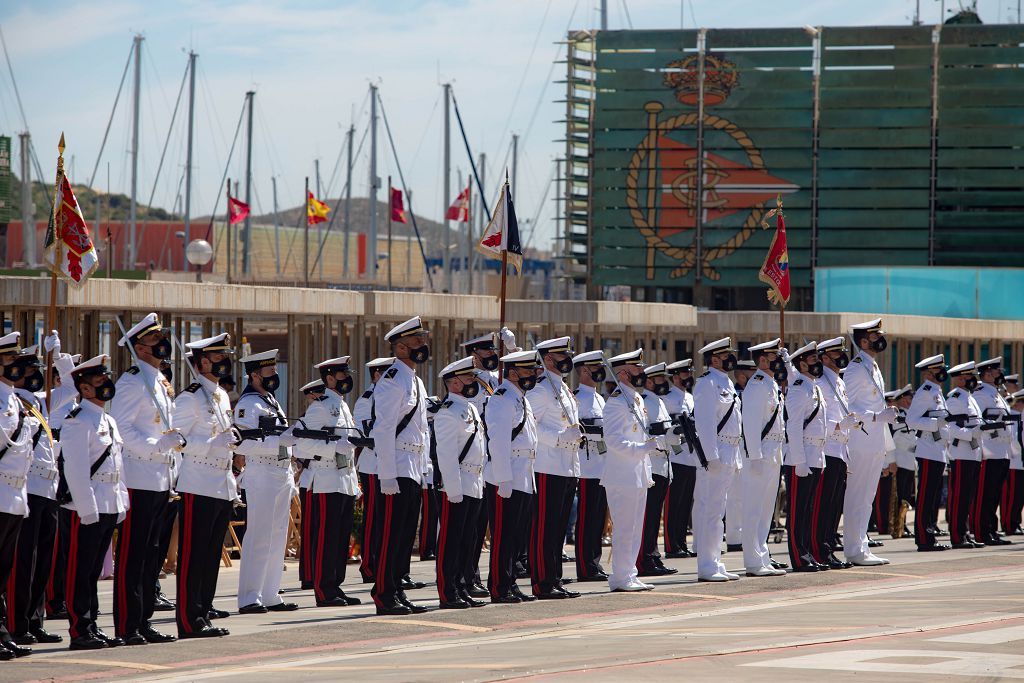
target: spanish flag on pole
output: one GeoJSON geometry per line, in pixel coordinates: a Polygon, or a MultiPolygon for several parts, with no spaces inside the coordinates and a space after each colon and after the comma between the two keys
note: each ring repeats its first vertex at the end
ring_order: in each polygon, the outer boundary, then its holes
{"type": "Polygon", "coordinates": [[[312,192],[309,192],[307,202],[307,225],[313,225],[327,221],[327,215],[331,208],[326,204],[320,201],[314,196],[312,192]]]}

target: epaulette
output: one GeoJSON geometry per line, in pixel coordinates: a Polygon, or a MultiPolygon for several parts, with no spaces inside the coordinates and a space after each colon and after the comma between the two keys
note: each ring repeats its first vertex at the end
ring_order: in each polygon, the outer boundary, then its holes
{"type": "Polygon", "coordinates": [[[798,386],[802,384],[803,383],[803,379],[798,379],[794,381],[793,386],[798,386]]]}
{"type": "Polygon", "coordinates": [[[70,410],[65,419],[71,419],[76,418],[81,410],[82,406],[79,404],[74,407],[74,408],[70,410]]]}
{"type": "Polygon", "coordinates": [[[572,391],[573,396],[578,395],[579,391],[580,391],[579,388],[577,388],[572,391]]]}
{"type": "Polygon", "coordinates": [[[950,396],[954,398],[959,398],[960,394],[960,389],[958,388],[953,391],[950,396]]]}
{"type": "Polygon", "coordinates": [[[321,395],[316,397],[312,400],[317,401],[322,401],[327,399],[327,396],[325,395],[321,395]]]}
{"type": "Polygon", "coordinates": [[[699,374],[699,378],[702,378],[710,374],[710,370],[705,370],[700,376],[699,374]]]}
{"type": "Polygon", "coordinates": [[[366,399],[370,398],[372,395],[372,390],[367,390],[362,394],[361,398],[366,399]]]}
{"type": "Polygon", "coordinates": [[[937,389],[936,385],[931,385],[926,383],[921,387],[927,391],[933,391],[937,389]]]}
{"type": "Polygon", "coordinates": [[[610,394],[610,397],[616,397],[620,395],[621,395],[621,390],[617,388],[610,394]]]}
{"type": "Polygon", "coordinates": [[[137,375],[140,371],[140,369],[136,366],[134,365],[130,367],[125,371],[128,374],[137,375]]]}
{"type": "Polygon", "coordinates": [[[759,381],[764,379],[764,375],[758,374],[757,374],[752,378],[759,381]]]}
{"type": "Polygon", "coordinates": [[[538,378],[536,384],[538,384],[538,385],[543,382],[547,379],[547,376],[545,375],[538,378]]]}
{"type": "Polygon", "coordinates": [[[202,386],[198,383],[192,383],[187,387],[183,390],[184,392],[193,393],[197,392],[202,386]]]}
{"type": "Polygon", "coordinates": [[[450,408],[453,404],[453,400],[449,399],[443,402],[440,407],[445,409],[450,408]]]}
{"type": "Polygon", "coordinates": [[[426,398],[426,411],[432,414],[436,414],[442,406],[442,402],[430,397],[426,398]]]}
{"type": "Polygon", "coordinates": [[[857,363],[862,363],[863,361],[862,357],[860,356],[856,356],[852,361],[852,362],[857,363]]]}
{"type": "Polygon", "coordinates": [[[393,379],[397,373],[397,369],[395,367],[391,367],[384,373],[383,378],[388,379],[393,379]]]}
{"type": "Polygon", "coordinates": [[[502,387],[501,388],[497,389],[494,394],[496,396],[500,396],[505,394],[508,388],[502,387]]]}

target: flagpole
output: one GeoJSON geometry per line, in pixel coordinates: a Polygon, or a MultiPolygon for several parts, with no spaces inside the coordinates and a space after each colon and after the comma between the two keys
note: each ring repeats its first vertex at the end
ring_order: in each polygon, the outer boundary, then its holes
{"type": "MultiPolygon", "coordinates": [[[[63,131],[58,144],[58,156],[54,196],[55,202],[53,207],[54,235],[54,257],[51,265],[50,296],[47,314],[47,325],[46,334],[55,329],[57,314],[56,308],[57,288],[57,275],[56,268],[60,267],[59,263],[62,226],[61,212],[62,206],[56,203],[56,198],[62,195],[61,189],[64,166],[63,153],[65,149],[65,141],[63,131]]],[[[51,349],[46,353],[45,402],[47,411],[49,415],[52,389],[53,353],[51,349]]]]}
{"type": "Polygon", "coordinates": [[[232,237],[231,233],[232,229],[231,216],[231,180],[227,177],[226,184],[226,214],[225,236],[226,246],[226,283],[231,284],[232,266],[232,237]]]}
{"type": "Polygon", "coordinates": [[[467,294],[472,294],[473,288],[473,269],[472,269],[474,236],[473,232],[472,213],[471,209],[472,205],[472,194],[471,190],[472,184],[467,177],[466,216],[467,246],[467,258],[465,266],[466,270],[467,294]]]}
{"type": "MultiPolygon", "coordinates": [[[[506,319],[506,296],[507,278],[508,246],[506,241],[505,249],[502,250],[502,264],[500,294],[500,329],[505,327],[506,319]]],[[[508,182],[508,172],[506,168],[506,182],[503,191],[502,201],[507,203],[509,198],[510,190],[508,182]]],[[[505,211],[506,221],[508,216],[508,207],[506,204],[505,211]]],[[[504,239],[508,240],[508,235],[506,234],[504,239]]],[[[504,228],[507,233],[508,227],[504,228]]]]}
{"type": "Polygon", "coordinates": [[[393,234],[392,230],[393,222],[394,205],[393,198],[392,178],[389,174],[388,179],[388,201],[389,205],[388,218],[387,248],[388,250],[388,268],[387,272],[388,284],[388,291],[393,290],[393,272],[392,267],[393,259],[393,255],[392,251],[393,247],[393,234]]]}
{"type": "Polygon", "coordinates": [[[309,211],[310,207],[309,192],[309,177],[305,176],[305,189],[304,200],[307,211],[304,233],[304,253],[303,257],[304,279],[305,286],[308,288],[309,284],[309,273],[308,262],[309,252],[308,248],[309,240],[309,211]]]}

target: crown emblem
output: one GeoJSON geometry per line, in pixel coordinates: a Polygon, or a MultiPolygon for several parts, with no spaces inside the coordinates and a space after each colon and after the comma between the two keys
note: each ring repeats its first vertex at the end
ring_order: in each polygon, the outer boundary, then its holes
{"type": "MultiPolygon", "coordinates": [[[[705,56],[704,71],[704,97],[705,105],[710,106],[722,103],[730,94],[732,89],[739,84],[739,72],[736,64],[722,57],[707,52],[705,56]]],[[[671,62],[665,66],[669,70],[665,75],[663,81],[666,86],[675,90],[677,100],[683,104],[694,105],[698,104],[699,88],[699,56],[692,55],[684,59],[671,62]]]]}

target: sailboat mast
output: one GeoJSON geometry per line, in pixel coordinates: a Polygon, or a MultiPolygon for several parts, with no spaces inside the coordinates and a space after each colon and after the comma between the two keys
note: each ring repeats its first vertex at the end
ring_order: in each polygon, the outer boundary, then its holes
{"type": "Polygon", "coordinates": [[[344,210],[344,233],[343,256],[343,276],[346,280],[349,276],[349,251],[350,217],[353,162],[353,145],[355,126],[351,124],[347,134],[347,159],[346,192],[344,210]]]}
{"type": "MultiPolygon", "coordinates": [[[[194,120],[195,84],[196,53],[189,51],[189,91],[187,137],[185,180],[184,221],[185,243],[186,250],[192,240],[190,211],[191,207],[192,183],[192,173],[194,120]]],[[[187,261],[183,253],[183,270],[187,270],[187,261]]]]}
{"type": "Polygon", "coordinates": [[[141,49],[144,38],[140,33],[134,37],[134,81],[132,125],[131,155],[132,159],[130,201],[129,238],[126,247],[126,259],[128,268],[134,270],[136,264],[137,214],[138,158],[139,140],[140,110],[141,68],[141,49]]]}
{"type": "Polygon", "coordinates": [[[443,267],[445,274],[445,292],[453,293],[453,281],[451,257],[451,237],[449,221],[447,217],[447,202],[451,201],[450,182],[450,84],[444,83],[444,117],[443,182],[444,201],[443,208],[445,209],[443,267]]]}
{"type": "MultiPolygon", "coordinates": [[[[247,121],[247,155],[246,159],[245,200],[246,204],[251,207],[252,156],[253,122],[254,91],[247,91],[246,96],[248,102],[247,121]]],[[[244,226],[242,262],[242,275],[248,275],[250,270],[251,226],[251,211],[246,216],[244,226]]]]}
{"type": "Polygon", "coordinates": [[[367,259],[368,277],[375,283],[377,279],[377,192],[379,181],[377,174],[377,89],[376,85],[370,85],[371,118],[371,131],[370,166],[370,208],[370,233],[367,248],[367,259]]]}

